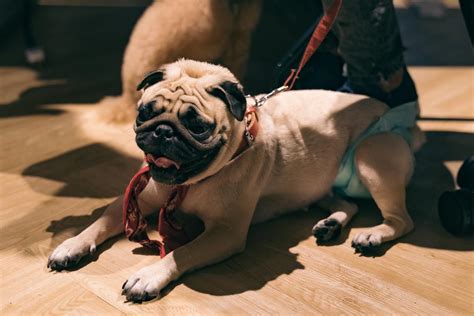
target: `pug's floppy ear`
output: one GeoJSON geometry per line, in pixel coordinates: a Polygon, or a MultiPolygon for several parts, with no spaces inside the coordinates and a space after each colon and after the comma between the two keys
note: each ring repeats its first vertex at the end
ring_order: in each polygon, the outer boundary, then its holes
{"type": "Polygon", "coordinates": [[[148,87],[157,83],[163,80],[164,76],[164,74],[163,70],[155,70],[157,71],[153,71],[146,74],[143,80],[139,83],[137,87],[137,91],[148,88],[148,87]]]}
{"type": "Polygon", "coordinates": [[[244,117],[246,110],[246,100],[245,95],[242,89],[238,83],[233,82],[229,81],[225,81],[217,86],[214,86],[208,89],[208,92],[212,95],[222,100],[228,106],[229,110],[237,120],[242,121],[244,117]]]}

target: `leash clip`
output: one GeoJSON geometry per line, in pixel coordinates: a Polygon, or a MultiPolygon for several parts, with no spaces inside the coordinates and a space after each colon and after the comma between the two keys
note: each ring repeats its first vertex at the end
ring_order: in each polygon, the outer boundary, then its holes
{"type": "Polygon", "coordinates": [[[268,99],[280,93],[288,90],[290,88],[286,85],[284,85],[280,87],[271,91],[271,92],[257,99],[255,96],[246,96],[253,98],[254,102],[255,102],[254,106],[258,108],[264,105],[268,99]]]}

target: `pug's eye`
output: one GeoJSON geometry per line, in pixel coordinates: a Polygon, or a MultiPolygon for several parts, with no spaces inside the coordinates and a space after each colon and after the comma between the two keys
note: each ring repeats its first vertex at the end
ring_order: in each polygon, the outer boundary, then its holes
{"type": "Polygon", "coordinates": [[[190,121],[188,125],[188,128],[192,133],[197,134],[202,134],[208,131],[209,127],[208,125],[196,118],[190,121]]]}
{"type": "Polygon", "coordinates": [[[160,113],[155,111],[154,106],[155,108],[156,101],[154,100],[144,104],[140,104],[138,108],[138,113],[137,122],[143,123],[144,122],[160,114],[160,113]]]}
{"type": "Polygon", "coordinates": [[[186,112],[181,119],[183,125],[187,128],[189,132],[196,136],[199,136],[205,138],[209,137],[211,133],[214,128],[214,124],[206,122],[203,118],[198,115],[197,111],[193,108],[189,108],[186,112]]]}

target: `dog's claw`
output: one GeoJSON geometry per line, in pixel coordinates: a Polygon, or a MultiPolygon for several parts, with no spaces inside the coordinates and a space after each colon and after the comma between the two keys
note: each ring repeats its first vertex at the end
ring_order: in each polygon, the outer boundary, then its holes
{"type": "Polygon", "coordinates": [[[53,271],[56,271],[61,272],[62,270],[66,270],[73,267],[78,264],[79,260],[80,262],[81,257],[77,257],[71,258],[72,257],[67,257],[62,261],[57,261],[50,259],[48,260],[47,267],[53,271]]]}
{"type": "Polygon", "coordinates": [[[149,301],[157,297],[155,296],[153,296],[146,292],[144,295],[143,300],[144,301],[149,301]]]}
{"type": "Polygon", "coordinates": [[[142,287],[143,283],[138,285],[140,278],[133,278],[126,281],[122,286],[123,290],[120,294],[125,296],[125,302],[130,302],[139,304],[143,302],[148,301],[155,299],[158,295],[149,292],[142,287]]]}
{"type": "MultiPolygon", "coordinates": [[[[157,296],[150,295],[150,294],[146,292],[142,294],[127,294],[126,297],[126,302],[131,302],[133,303],[140,304],[144,302],[149,301],[157,297],[157,296]]],[[[125,295],[125,293],[123,293],[127,291],[123,291],[121,295],[125,295]]]]}
{"type": "Polygon", "coordinates": [[[91,254],[95,251],[96,247],[94,243],[84,242],[77,236],[66,240],[57,247],[56,247],[48,258],[47,267],[54,271],[58,271],[71,269],[79,263],[81,259],[91,254]]]}
{"type": "Polygon", "coordinates": [[[363,255],[371,254],[372,253],[376,252],[379,247],[378,245],[373,245],[372,242],[370,242],[366,245],[365,245],[352,241],[351,246],[355,249],[355,253],[360,253],[363,255]]]}

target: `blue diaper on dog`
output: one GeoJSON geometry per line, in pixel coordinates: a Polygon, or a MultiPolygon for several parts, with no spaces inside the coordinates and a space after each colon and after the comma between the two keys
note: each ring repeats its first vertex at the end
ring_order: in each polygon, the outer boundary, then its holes
{"type": "Polygon", "coordinates": [[[418,113],[418,102],[410,102],[391,109],[385,113],[375,122],[364,131],[350,146],[347,150],[343,158],[335,181],[333,185],[334,192],[342,196],[357,198],[370,198],[371,196],[367,189],[356,175],[356,169],[354,159],[355,152],[357,145],[370,136],[384,132],[391,132],[396,133],[403,137],[411,145],[411,133],[410,129],[415,126],[416,121],[416,117],[418,113]]]}

